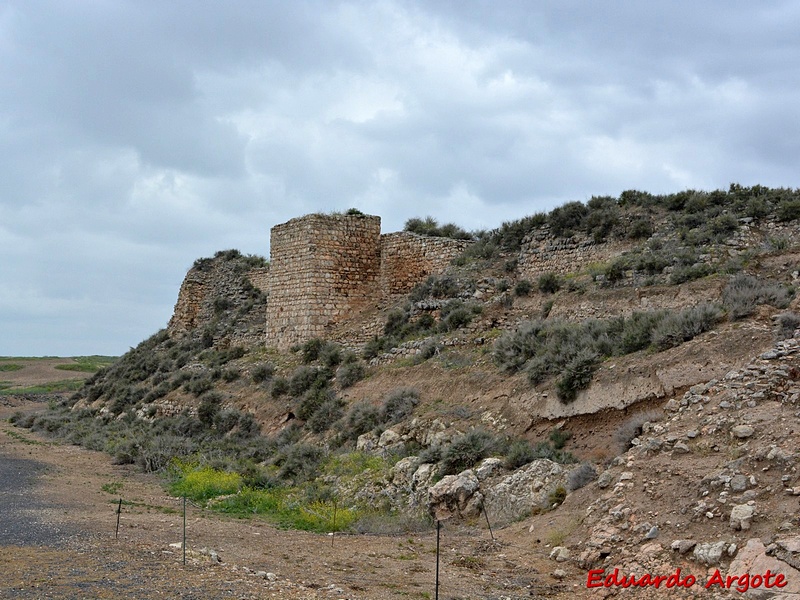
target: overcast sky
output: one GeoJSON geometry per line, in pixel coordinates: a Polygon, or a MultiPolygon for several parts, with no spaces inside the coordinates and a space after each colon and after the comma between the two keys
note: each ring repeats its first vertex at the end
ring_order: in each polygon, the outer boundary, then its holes
{"type": "Polygon", "coordinates": [[[658,193],[727,187],[731,182],[800,188],[800,2],[708,1],[390,1],[61,1],[0,0],[0,355],[50,355],[121,354],[168,323],[185,272],[197,258],[228,248],[268,256],[270,227],[305,213],[356,208],[382,217],[383,232],[400,230],[409,217],[428,215],[472,229],[487,228],[570,201],[635,189],[658,193]]]}

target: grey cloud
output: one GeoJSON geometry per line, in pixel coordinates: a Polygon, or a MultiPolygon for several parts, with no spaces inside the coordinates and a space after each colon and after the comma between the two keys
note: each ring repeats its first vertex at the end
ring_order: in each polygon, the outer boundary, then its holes
{"type": "Polygon", "coordinates": [[[308,0],[289,3],[249,1],[215,5],[192,2],[40,3],[7,2],[0,11],[0,248],[11,261],[0,264],[3,281],[0,352],[121,352],[166,323],[183,274],[195,258],[232,246],[249,253],[268,254],[269,226],[306,212],[356,207],[383,215],[384,230],[400,228],[408,217],[427,214],[468,227],[488,227],[572,200],[634,188],[663,193],[686,187],[726,187],[730,183],[796,186],[798,153],[796,117],[800,44],[794,30],[800,10],[794,2],[641,3],[556,1],[327,2],[308,0]]]}

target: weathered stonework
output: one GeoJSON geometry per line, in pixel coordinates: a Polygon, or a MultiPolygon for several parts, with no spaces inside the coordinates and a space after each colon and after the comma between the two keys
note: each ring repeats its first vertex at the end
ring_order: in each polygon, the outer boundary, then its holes
{"type": "MultiPolygon", "coordinates": [[[[215,319],[230,313],[234,313],[245,306],[264,303],[264,297],[254,289],[265,291],[265,285],[269,278],[269,267],[259,267],[245,270],[238,258],[227,258],[223,255],[212,258],[198,260],[187,274],[181,286],[173,314],[168,325],[167,332],[172,336],[180,336],[191,332],[210,323],[215,319]]],[[[251,319],[240,320],[236,325],[227,331],[225,340],[214,340],[222,345],[255,343],[263,334],[263,319],[253,323],[251,319]]]]}
{"type": "Polygon", "coordinates": [[[382,331],[382,320],[374,309],[395,296],[407,293],[430,275],[442,273],[448,264],[469,245],[469,241],[430,237],[407,232],[380,235],[380,217],[365,215],[325,215],[315,214],[293,219],[271,230],[271,265],[267,285],[268,292],[266,345],[284,349],[314,337],[334,337],[347,345],[358,346],[382,331]]]}
{"type": "Polygon", "coordinates": [[[431,275],[443,272],[453,259],[464,251],[473,242],[446,238],[425,236],[409,232],[398,232],[381,235],[381,291],[388,296],[408,293],[416,285],[431,275]]]}
{"type": "Polygon", "coordinates": [[[592,263],[598,263],[607,261],[634,247],[632,242],[609,241],[597,243],[583,234],[577,234],[568,238],[560,238],[550,235],[549,228],[544,227],[534,231],[524,242],[519,258],[518,268],[521,277],[533,281],[546,272],[565,275],[585,267],[592,263]]]}
{"type": "Polygon", "coordinates": [[[271,231],[271,252],[266,345],[284,349],[314,337],[325,337],[333,326],[375,302],[379,292],[380,258],[380,217],[364,215],[328,215],[312,214],[273,227],[271,231]]]}

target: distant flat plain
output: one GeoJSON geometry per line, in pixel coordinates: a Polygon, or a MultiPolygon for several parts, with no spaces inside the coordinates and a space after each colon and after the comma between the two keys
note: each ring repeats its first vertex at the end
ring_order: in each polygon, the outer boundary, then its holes
{"type": "Polygon", "coordinates": [[[100,356],[83,356],[81,357],[0,357],[0,394],[51,393],[74,391],[79,388],[83,381],[98,370],[113,363],[116,357],[100,356]]]}

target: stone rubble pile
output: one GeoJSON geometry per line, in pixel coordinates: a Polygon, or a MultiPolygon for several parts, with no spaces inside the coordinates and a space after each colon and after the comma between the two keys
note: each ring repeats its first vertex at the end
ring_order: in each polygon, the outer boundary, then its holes
{"type": "MultiPolygon", "coordinates": [[[[581,569],[603,569],[606,574],[618,567],[621,574],[670,573],[678,566],[698,577],[698,586],[685,592],[669,590],[676,597],[692,597],[718,571],[734,575],[781,572],[788,584],[778,591],[755,586],[738,594],[747,598],[798,598],[800,587],[800,482],[796,465],[800,444],[800,331],[793,338],[781,341],[740,370],[729,373],[721,380],[691,387],[680,400],[671,400],[665,405],[666,422],[646,423],[628,451],[615,459],[594,485],[603,493],[586,508],[587,539],[571,551],[573,565],[581,569]],[[667,506],[658,502],[665,497],[674,498],[667,506]]],[[[598,597],[642,593],[613,587],[597,590],[598,597]]],[[[703,591],[710,598],[731,596],[717,584],[703,591]]]]}

